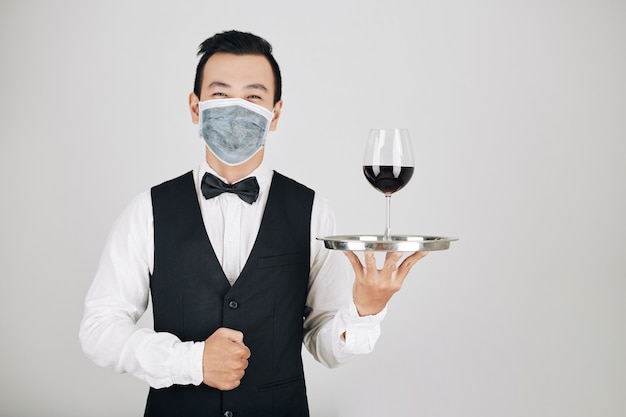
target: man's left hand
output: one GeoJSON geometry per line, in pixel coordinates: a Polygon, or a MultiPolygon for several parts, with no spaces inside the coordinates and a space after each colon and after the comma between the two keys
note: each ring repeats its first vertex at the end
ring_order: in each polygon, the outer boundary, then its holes
{"type": "Polygon", "coordinates": [[[353,289],[353,299],[360,316],[373,315],[383,310],[391,298],[401,287],[404,281],[414,264],[428,254],[428,252],[415,252],[409,256],[397,267],[397,262],[402,258],[402,252],[387,252],[382,269],[377,268],[374,252],[365,252],[365,265],[362,264],[358,256],[353,251],[343,251],[350,261],[355,273],[355,279],[353,289]]]}

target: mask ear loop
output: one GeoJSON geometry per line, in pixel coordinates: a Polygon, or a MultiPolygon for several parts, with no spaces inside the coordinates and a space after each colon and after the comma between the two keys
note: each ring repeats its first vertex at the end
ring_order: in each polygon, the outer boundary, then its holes
{"type": "Polygon", "coordinates": [[[271,113],[267,126],[265,134],[266,137],[268,133],[269,133],[272,122],[273,124],[275,114],[274,109],[275,111],[275,105],[274,107],[271,112],[271,113]]]}

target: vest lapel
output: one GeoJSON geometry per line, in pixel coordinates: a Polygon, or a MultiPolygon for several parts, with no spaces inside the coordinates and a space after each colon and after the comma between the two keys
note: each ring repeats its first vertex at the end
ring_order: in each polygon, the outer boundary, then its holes
{"type": "Polygon", "coordinates": [[[277,202],[281,187],[279,179],[277,182],[278,175],[274,172],[266,205],[257,235],[251,251],[241,272],[237,279],[233,285],[239,287],[254,276],[254,270],[256,270],[256,264],[259,257],[267,256],[268,253],[274,253],[272,241],[275,242],[281,238],[280,232],[282,229],[279,223],[280,215],[278,210],[280,210],[279,203],[277,202]]]}

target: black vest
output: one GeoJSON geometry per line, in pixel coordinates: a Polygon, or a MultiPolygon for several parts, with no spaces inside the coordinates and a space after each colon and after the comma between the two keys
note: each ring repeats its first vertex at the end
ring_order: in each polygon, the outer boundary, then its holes
{"type": "Polygon", "coordinates": [[[249,365],[239,387],[231,391],[221,391],[207,386],[177,385],[162,389],[149,389],[145,417],[244,416],[274,417],[283,416],[309,416],[301,355],[303,335],[303,320],[310,265],[310,220],[314,192],[279,173],[274,174],[260,229],[249,258],[235,284],[231,287],[217,259],[204,227],[193,179],[193,172],[152,188],[155,251],[154,270],[150,280],[154,319],[154,327],[157,332],[170,332],[184,341],[203,341],[221,326],[243,331],[244,342],[251,350],[249,365]]]}

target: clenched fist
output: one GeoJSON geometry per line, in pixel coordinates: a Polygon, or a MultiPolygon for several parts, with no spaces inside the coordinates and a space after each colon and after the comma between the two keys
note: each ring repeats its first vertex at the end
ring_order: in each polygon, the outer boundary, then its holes
{"type": "Polygon", "coordinates": [[[243,342],[243,333],[239,331],[227,328],[219,328],[210,337],[205,340],[203,355],[203,382],[207,385],[222,390],[231,390],[239,386],[248,365],[248,359],[251,354],[249,349],[243,342]]]}

